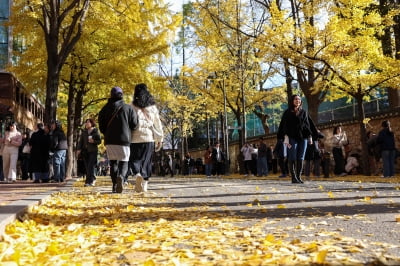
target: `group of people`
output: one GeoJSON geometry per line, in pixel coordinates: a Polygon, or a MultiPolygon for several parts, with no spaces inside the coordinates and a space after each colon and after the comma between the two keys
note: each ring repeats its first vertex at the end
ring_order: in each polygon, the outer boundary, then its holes
{"type": "Polygon", "coordinates": [[[246,176],[250,175],[255,176],[267,176],[269,172],[272,168],[273,152],[271,148],[264,142],[264,138],[260,136],[258,145],[252,145],[249,143],[245,143],[241,149],[243,160],[244,175],[246,176]]]}
{"type": "MultiPolygon", "coordinates": [[[[306,176],[310,176],[310,161],[312,160],[315,166],[314,175],[319,176],[320,162],[323,157],[324,152],[322,151],[323,145],[320,141],[324,136],[315,126],[312,120],[304,109],[302,109],[302,101],[299,95],[293,95],[289,103],[289,107],[284,113],[282,117],[277,136],[278,140],[278,144],[283,142],[282,152],[286,154],[288,170],[291,176],[292,183],[303,183],[301,176],[303,172],[303,163],[306,159],[306,168],[304,172],[306,176]]],[[[397,150],[395,144],[395,137],[388,120],[382,121],[382,128],[378,135],[373,139],[371,135],[368,145],[371,150],[376,151],[378,146],[379,151],[370,153],[376,163],[381,155],[383,165],[383,177],[393,177],[395,173],[395,162],[397,150]]],[[[334,175],[343,176],[358,170],[360,155],[356,153],[345,150],[349,143],[346,133],[343,131],[341,125],[334,128],[331,141],[333,158],[334,158],[334,175]]],[[[282,176],[285,176],[285,164],[281,161],[282,176]]]]}
{"type": "Polygon", "coordinates": [[[225,166],[228,159],[225,153],[221,147],[219,142],[216,142],[214,146],[215,147],[209,146],[208,146],[204,154],[204,161],[205,173],[206,177],[209,177],[214,176],[219,177],[224,174],[225,174],[225,166]]]}
{"type": "MultiPolygon", "coordinates": [[[[110,166],[110,174],[112,182],[112,193],[122,193],[129,167],[135,179],[135,192],[146,192],[148,189],[148,182],[152,174],[152,160],[153,152],[161,149],[163,138],[163,131],[161,122],[154,98],[149,92],[146,84],[140,83],[135,86],[132,104],[128,104],[124,102],[122,89],[119,87],[113,87],[110,93],[110,97],[99,113],[99,128],[104,137],[104,143],[106,147],[106,151],[110,166]]],[[[90,183],[90,179],[85,182],[90,183]]]]}
{"type": "Polygon", "coordinates": [[[54,181],[55,182],[63,182],[65,179],[65,168],[67,145],[67,139],[59,121],[52,121],[49,126],[42,123],[37,124],[35,130],[31,135],[25,134],[25,136],[18,131],[16,122],[11,122],[6,129],[4,137],[0,138],[0,147],[2,162],[2,181],[13,182],[17,181],[17,164],[19,157],[21,160],[21,165],[22,179],[27,180],[32,176],[34,183],[54,181]]]}

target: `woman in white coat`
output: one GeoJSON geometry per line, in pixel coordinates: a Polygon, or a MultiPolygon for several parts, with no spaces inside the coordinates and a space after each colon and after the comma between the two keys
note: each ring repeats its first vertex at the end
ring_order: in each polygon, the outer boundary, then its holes
{"type": "Polygon", "coordinates": [[[3,153],[3,169],[4,177],[5,181],[11,182],[15,182],[17,177],[17,164],[18,158],[19,148],[22,143],[22,137],[21,133],[17,130],[17,126],[15,122],[9,123],[8,129],[5,133],[4,139],[2,140],[4,144],[3,153]]]}
{"type": "Polygon", "coordinates": [[[138,192],[146,192],[147,190],[149,178],[151,177],[152,171],[152,159],[154,151],[158,151],[162,147],[163,135],[163,131],[158,109],[155,104],[155,100],[148,90],[146,84],[142,83],[135,86],[135,90],[132,104],[137,113],[139,123],[135,130],[132,131],[131,143],[130,160],[132,171],[136,178],[135,191],[138,192]]]}

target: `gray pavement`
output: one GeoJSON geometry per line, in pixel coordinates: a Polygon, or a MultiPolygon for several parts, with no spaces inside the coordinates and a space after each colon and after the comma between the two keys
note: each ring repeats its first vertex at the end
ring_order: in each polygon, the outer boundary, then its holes
{"type": "MultiPolygon", "coordinates": [[[[367,234],[369,241],[380,241],[400,245],[400,222],[396,222],[396,217],[400,217],[400,184],[382,183],[368,183],[333,181],[310,181],[303,184],[292,184],[287,180],[206,179],[186,179],[154,178],[149,184],[150,192],[155,192],[157,195],[170,198],[170,207],[181,208],[192,206],[208,206],[210,211],[227,211],[232,214],[237,214],[254,221],[266,218],[274,219],[285,226],[290,226],[316,224],[323,228],[343,228],[342,235],[358,238],[365,238],[367,234]]],[[[397,253],[400,257],[400,248],[397,253]]]]}
{"type": "Polygon", "coordinates": [[[18,219],[32,206],[39,205],[47,199],[53,193],[60,191],[67,191],[71,189],[72,185],[75,181],[74,179],[69,179],[63,183],[32,183],[32,181],[23,181],[19,180],[14,183],[0,183],[0,235],[4,234],[5,227],[10,223],[18,219]]]}

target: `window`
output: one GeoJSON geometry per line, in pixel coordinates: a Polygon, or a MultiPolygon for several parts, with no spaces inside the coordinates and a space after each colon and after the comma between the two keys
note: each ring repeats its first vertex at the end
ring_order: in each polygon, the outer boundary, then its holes
{"type": "Polygon", "coordinates": [[[8,20],[10,12],[10,6],[9,8],[10,1],[8,0],[0,0],[0,20],[8,20]]]}

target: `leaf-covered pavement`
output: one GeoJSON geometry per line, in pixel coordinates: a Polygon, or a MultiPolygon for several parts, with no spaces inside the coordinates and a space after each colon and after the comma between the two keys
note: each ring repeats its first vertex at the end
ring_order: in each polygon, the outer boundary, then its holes
{"type": "Polygon", "coordinates": [[[400,186],[396,178],[387,183],[367,183],[359,178],[352,182],[330,181],[314,181],[301,185],[290,184],[288,180],[271,179],[261,180],[189,178],[153,178],[150,184],[150,191],[145,194],[134,193],[132,185],[121,194],[111,194],[109,177],[100,177],[95,188],[84,188],[81,181],[76,182],[71,191],[53,194],[44,204],[32,208],[22,220],[8,225],[0,247],[0,263],[6,265],[269,265],[273,264],[282,265],[400,265],[400,186]]]}

